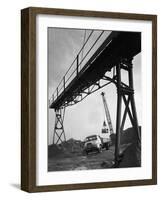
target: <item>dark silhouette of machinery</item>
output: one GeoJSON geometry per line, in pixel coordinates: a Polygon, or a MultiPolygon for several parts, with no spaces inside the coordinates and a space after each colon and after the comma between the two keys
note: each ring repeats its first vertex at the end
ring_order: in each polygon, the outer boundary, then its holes
{"type": "MultiPolygon", "coordinates": [[[[109,130],[110,135],[114,133],[112,123],[110,114],[107,102],[105,97],[105,93],[103,92],[101,93],[102,97],[103,103],[104,106],[106,119],[108,124],[109,130]]],[[[108,133],[108,129],[105,121],[104,120],[102,131],[102,133],[108,133]]]]}
{"type": "Polygon", "coordinates": [[[102,133],[104,134],[109,132],[109,130],[107,126],[105,119],[103,122],[102,133]]]}

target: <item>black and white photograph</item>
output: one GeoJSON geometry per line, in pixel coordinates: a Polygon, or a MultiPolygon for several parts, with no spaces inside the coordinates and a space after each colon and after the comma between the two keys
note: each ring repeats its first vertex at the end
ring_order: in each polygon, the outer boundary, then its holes
{"type": "Polygon", "coordinates": [[[118,13],[49,8],[31,8],[22,9],[22,74],[22,85],[21,89],[22,107],[21,155],[22,163],[21,167],[22,189],[31,192],[105,188],[144,185],[153,185],[157,183],[157,65],[157,16],[131,13],[118,13]]]}
{"type": "Polygon", "coordinates": [[[142,71],[141,60],[142,56],[141,45],[141,32],[115,31],[110,30],[80,29],[68,28],[48,27],[47,33],[48,67],[48,92],[47,96],[48,104],[48,117],[47,121],[48,127],[48,172],[62,171],[103,169],[116,168],[142,167],[141,150],[142,104],[142,71]]]}

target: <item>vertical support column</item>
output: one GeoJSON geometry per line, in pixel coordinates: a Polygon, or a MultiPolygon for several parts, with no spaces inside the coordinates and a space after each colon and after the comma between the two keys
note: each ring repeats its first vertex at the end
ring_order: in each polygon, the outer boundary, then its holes
{"type": "Polygon", "coordinates": [[[117,112],[116,127],[116,136],[115,151],[115,165],[117,165],[119,161],[119,157],[120,145],[120,132],[121,116],[121,106],[122,102],[121,89],[121,70],[120,65],[119,63],[116,67],[117,84],[117,112]]]}
{"type": "MultiPolygon", "coordinates": [[[[135,130],[137,138],[136,143],[136,155],[138,162],[138,164],[137,162],[138,166],[141,166],[141,136],[139,128],[138,120],[137,115],[135,102],[134,95],[134,94],[133,92],[130,96],[131,104],[131,108],[133,116],[133,122],[134,120],[133,126],[135,130]]],[[[129,87],[133,89],[132,90],[134,89],[133,82],[133,69],[132,60],[130,60],[128,74],[129,72],[129,87]]]]}
{"type": "MultiPolygon", "coordinates": [[[[135,128],[138,139],[138,141],[140,141],[141,143],[140,132],[138,122],[136,109],[134,97],[134,93],[133,92],[130,96],[131,104],[132,111],[134,120],[134,128],[135,128]]],[[[129,77],[129,87],[133,90],[134,90],[133,81],[133,71],[132,58],[129,62],[129,67],[128,65],[129,69],[128,71],[129,77]]]]}
{"type": "Polygon", "coordinates": [[[67,140],[66,139],[63,123],[64,121],[65,109],[64,107],[63,113],[61,108],[57,110],[55,110],[55,124],[54,131],[53,140],[53,144],[58,144],[63,142],[67,140]]]}
{"type": "Polygon", "coordinates": [[[136,150],[135,154],[137,158],[137,161],[136,166],[140,166],[141,164],[141,145],[140,132],[138,123],[136,110],[134,96],[133,76],[133,70],[132,59],[125,59],[121,61],[120,61],[118,65],[116,67],[116,76],[117,96],[117,110],[116,129],[116,134],[115,153],[115,166],[113,167],[118,167],[120,162],[121,162],[120,151],[120,141],[121,133],[123,130],[124,125],[126,121],[127,115],[128,114],[133,128],[134,128],[137,137],[135,145],[136,150]],[[121,79],[121,69],[125,69],[128,73],[128,85],[122,82],[121,79]],[[125,108],[124,113],[122,118],[121,114],[122,98],[125,105],[125,108]],[[131,104],[131,108],[130,110],[130,106],[131,104]]]}

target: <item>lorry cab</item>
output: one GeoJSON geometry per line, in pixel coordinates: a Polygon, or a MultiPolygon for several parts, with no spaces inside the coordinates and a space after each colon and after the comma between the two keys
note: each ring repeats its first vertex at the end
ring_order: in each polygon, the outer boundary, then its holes
{"type": "Polygon", "coordinates": [[[102,143],[101,139],[99,135],[93,135],[86,137],[84,141],[84,149],[83,149],[86,154],[88,154],[90,152],[94,151],[101,152],[102,150],[102,143]]]}

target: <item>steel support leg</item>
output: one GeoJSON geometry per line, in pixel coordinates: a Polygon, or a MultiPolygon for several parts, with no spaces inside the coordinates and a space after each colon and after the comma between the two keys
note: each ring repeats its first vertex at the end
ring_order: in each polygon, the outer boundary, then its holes
{"type": "Polygon", "coordinates": [[[61,109],[55,111],[55,124],[54,131],[53,140],[53,144],[58,144],[63,142],[67,140],[66,139],[64,130],[63,121],[64,123],[65,108],[63,110],[61,109]]]}
{"type": "MultiPolygon", "coordinates": [[[[126,59],[124,64],[121,60],[120,62],[116,67],[116,75],[117,99],[117,110],[116,129],[116,134],[115,153],[115,167],[117,167],[120,161],[120,141],[121,133],[123,129],[126,119],[128,113],[133,129],[134,128],[136,133],[137,139],[136,150],[136,152],[139,152],[141,149],[141,145],[140,132],[138,123],[136,110],[134,96],[133,77],[133,72],[132,59],[126,59]],[[123,69],[127,70],[128,74],[128,79],[129,85],[127,85],[121,81],[121,69],[123,69]],[[121,119],[121,113],[122,99],[124,100],[125,108],[123,116],[123,119],[121,119]],[[131,108],[130,110],[130,106],[131,104],[131,108]]],[[[140,163],[141,165],[141,158],[140,160],[138,155],[138,160],[140,163]]],[[[140,153],[137,154],[140,155],[140,153]]]]}
{"type": "Polygon", "coordinates": [[[120,143],[120,132],[121,116],[121,106],[122,102],[121,89],[121,73],[120,64],[118,64],[116,68],[117,78],[117,112],[116,117],[117,115],[116,124],[116,136],[115,151],[115,165],[117,165],[119,161],[119,157],[120,143]]]}
{"type": "MultiPolygon", "coordinates": [[[[135,128],[138,139],[138,141],[141,141],[140,135],[140,131],[139,129],[137,115],[135,103],[134,97],[134,93],[133,92],[130,96],[131,104],[132,111],[134,120],[134,128],[135,128]]],[[[129,85],[132,89],[133,90],[134,90],[133,81],[133,68],[132,61],[131,59],[128,72],[129,74],[129,85]]]]}
{"type": "MultiPolygon", "coordinates": [[[[131,104],[131,108],[133,116],[134,122],[134,126],[137,138],[136,143],[136,154],[138,162],[138,165],[141,166],[141,136],[139,128],[139,126],[138,122],[136,109],[134,97],[134,93],[133,92],[130,96],[131,104]]],[[[129,72],[128,70],[129,74],[129,85],[134,91],[133,80],[133,70],[132,59],[130,62],[129,72]]]]}

